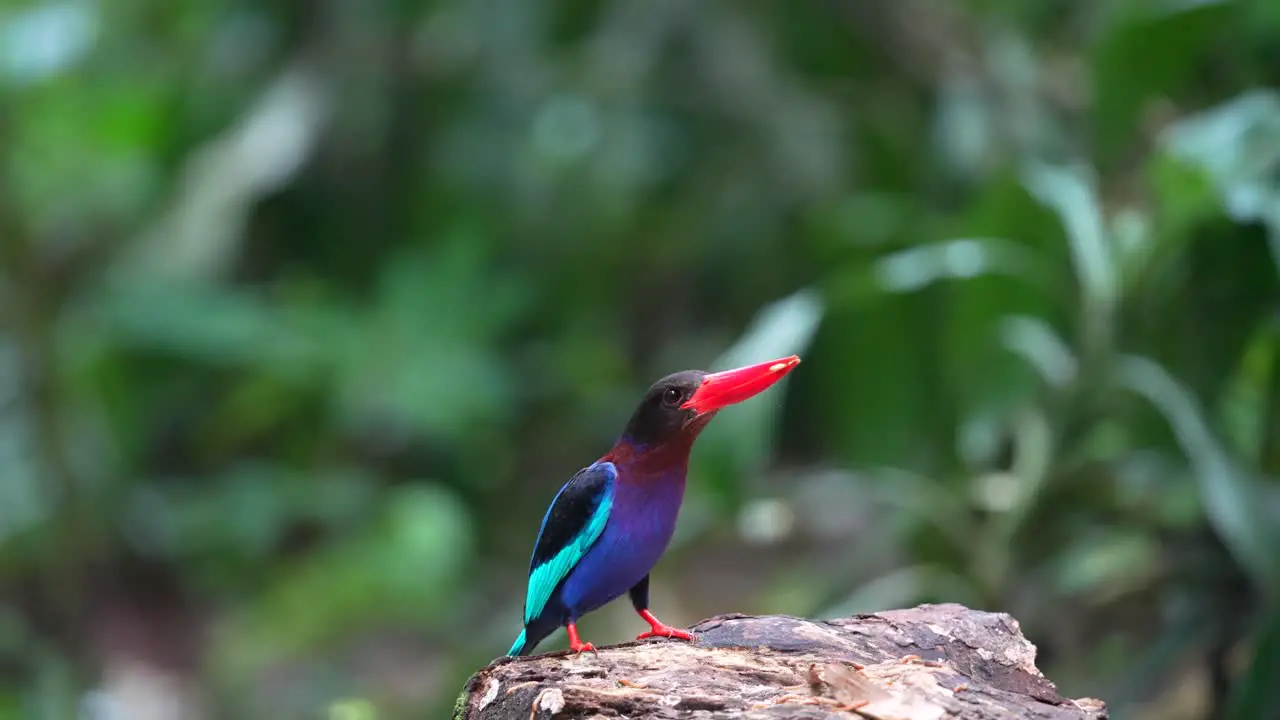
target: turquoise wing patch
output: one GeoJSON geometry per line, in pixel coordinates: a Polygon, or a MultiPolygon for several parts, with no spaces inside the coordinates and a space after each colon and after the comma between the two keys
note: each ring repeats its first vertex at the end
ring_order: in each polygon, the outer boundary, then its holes
{"type": "Polygon", "coordinates": [[[560,490],[544,517],[531,563],[524,620],[528,625],[542,612],[555,589],[584,556],[603,531],[607,523],[612,507],[616,469],[612,463],[604,462],[595,464],[579,472],[560,490]]]}

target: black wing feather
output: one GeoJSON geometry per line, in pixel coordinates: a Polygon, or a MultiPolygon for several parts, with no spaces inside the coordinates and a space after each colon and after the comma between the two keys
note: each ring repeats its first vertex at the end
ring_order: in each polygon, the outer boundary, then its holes
{"type": "Polygon", "coordinates": [[[605,497],[610,483],[616,475],[611,463],[597,463],[579,471],[567,481],[553,500],[544,517],[530,563],[529,572],[550,560],[583,531],[605,497]]]}

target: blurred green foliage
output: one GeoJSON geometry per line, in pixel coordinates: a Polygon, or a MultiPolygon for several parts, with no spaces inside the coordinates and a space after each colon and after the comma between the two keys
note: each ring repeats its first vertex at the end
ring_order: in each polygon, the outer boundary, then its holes
{"type": "MultiPolygon", "coordinates": [[[[1105,697],[1117,718],[1264,718],[1280,704],[1280,484],[1280,65],[1280,3],[1251,1],[694,3],[612,0],[555,3],[328,0],[291,4],[3,0],[0,20],[0,718],[194,717],[361,717],[443,716],[467,674],[505,649],[517,631],[526,560],[544,507],[565,477],[607,449],[646,384],[674,369],[726,366],[799,351],[806,361],[780,389],[718,417],[698,444],[677,541],[655,575],[655,608],[673,624],[728,610],[824,616],[949,600],[1015,614],[1065,694],[1105,697]]],[[[582,631],[598,644],[628,639],[640,628],[623,606],[587,618],[582,631]]]]}

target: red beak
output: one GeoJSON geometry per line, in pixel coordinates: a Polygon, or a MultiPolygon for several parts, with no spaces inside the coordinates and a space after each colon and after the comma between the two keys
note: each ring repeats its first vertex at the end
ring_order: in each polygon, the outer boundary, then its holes
{"type": "Polygon", "coordinates": [[[793,355],[788,357],[707,375],[689,400],[682,405],[681,409],[691,409],[700,414],[716,411],[729,405],[741,402],[758,394],[774,384],[800,363],[800,357],[793,355]]]}

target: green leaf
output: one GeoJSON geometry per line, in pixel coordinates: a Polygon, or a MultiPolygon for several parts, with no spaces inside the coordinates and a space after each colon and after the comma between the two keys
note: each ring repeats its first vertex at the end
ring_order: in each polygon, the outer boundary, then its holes
{"type": "Polygon", "coordinates": [[[1028,190],[1043,204],[1057,213],[1065,230],[1080,290],[1087,341],[1093,349],[1107,341],[1120,293],[1120,278],[1092,174],[1080,166],[1060,167],[1031,163],[1024,172],[1024,182],[1028,190]]]}
{"type": "Polygon", "coordinates": [[[1162,147],[1173,156],[1196,165],[1208,176],[1216,189],[1228,215],[1238,222],[1261,222],[1268,226],[1274,260],[1280,266],[1280,178],[1274,170],[1280,163],[1280,91],[1261,89],[1247,92],[1219,106],[1181,120],[1167,129],[1160,137],[1162,147]]]}
{"type": "Polygon", "coordinates": [[[1259,628],[1253,639],[1252,658],[1242,677],[1237,680],[1233,687],[1227,716],[1228,720],[1251,720],[1271,716],[1280,705],[1280,683],[1276,682],[1280,675],[1280,607],[1273,606],[1260,617],[1259,628]]]}
{"type": "Polygon", "coordinates": [[[16,12],[11,10],[0,15],[0,81],[7,80],[18,86],[44,81],[67,72],[82,62],[92,47],[99,18],[96,4],[76,2],[44,2],[16,12]]]}
{"type": "Polygon", "coordinates": [[[1011,316],[1004,319],[1000,327],[1000,339],[1006,349],[1023,359],[1040,374],[1049,386],[1063,389],[1075,381],[1079,363],[1073,351],[1049,324],[1039,318],[1024,316],[1011,316]]]}
{"type": "Polygon", "coordinates": [[[215,365],[273,365],[286,368],[295,375],[321,358],[322,340],[305,331],[312,329],[265,299],[247,291],[197,282],[180,283],[155,278],[152,282],[112,283],[108,292],[96,307],[87,308],[90,318],[105,327],[114,342],[127,347],[171,354],[184,360],[215,365]]]}
{"type": "Polygon", "coordinates": [[[456,496],[438,485],[409,485],[384,494],[381,511],[374,521],[356,533],[335,537],[321,548],[281,568],[261,596],[256,598],[229,631],[219,652],[225,668],[243,672],[304,653],[353,634],[390,623],[420,625],[447,622],[446,608],[473,551],[469,513],[456,496]]]}
{"type": "Polygon", "coordinates": [[[1263,511],[1262,496],[1255,478],[1226,453],[1208,428],[1194,398],[1159,365],[1146,358],[1127,355],[1119,362],[1116,372],[1117,383],[1148,400],[1166,419],[1191,463],[1209,522],[1238,561],[1260,585],[1275,591],[1280,584],[1280,558],[1275,551],[1279,539],[1263,511]]]}
{"type": "Polygon", "coordinates": [[[1224,388],[1219,409],[1220,423],[1233,448],[1244,457],[1255,458],[1259,465],[1264,462],[1264,438],[1268,415],[1280,409],[1271,409],[1272,387],[1277,380],[1271,372],[1280,362],[1280,336],[1272,323],[1264,323],[1241,351],[1238,364],[1224,388]]]}
{"type": "Polygon", "coordinates": [[[1046,279],[1034,255],[1016,243],[998,238],[959,238],[937,243],[925,244],[886,255],[877,261],[874,267],[874,276],[880,289],[886,292],[897,293],[918,291],[934,283],[945,280],[963,280],[991,274],[1007,275],[1033,282],[1046,279]]]}
{"type": "Polygon", "coordinates": [[[496,344],[498,336],[526,309],[525,284],[516,278],[494,276],[487,248],[468,232],[457,234],[429,250],[414,250],[388,263],[381,278],[374,307],[346,319],[347,333],[336,339],[337,405],[345,422],[355,427],[384,423],[404,431],[456,438],[479,422],[498,420],[510,409],[506,402],[515,380],[508,372],[496,344]]]}
{"type": "Polygon", "coordinates": [[[284,534],[302,523],[326,532],[341,532],[361,521],[376,501],[374,480],[364,474],[328,467],[302,472],[264,463],[240,463],[217,475],[190,483],[140,485],[127,503],[128,537],[137,552],[190,566],[192,575],[203,578],[210,569],[233,575],[222,582],[233,587],[242,587],[261,568],[270,564],[284,534]]]}
{"type": "Polygon", "coordinates": [[[1102,165],[1109,167],[1122,159],[1127,148],[1142,127],[1142,115],[1153,101],[1170,97],[1177,98],[1193,91],[1215,34],[1221,32],[1239,32],[1231,26],[1240,4],[1220,0],[1197,0],[1193,2],[1116,3],[1099,5],[1098,9],[1112,16],[1091,51],[1092,86],[1094,90],[1094,128],[1102,165]]]}
{"type": "Polygon", "coordinates": [[[956,489],[933,478],[895,468],[881,467],[863,473],[869,482],[859,484],[858,491],[867,493],[870,502],[885,508],[896,518],[914,527],[924,527],[935,532],[954,547],[965,547],[972,539],[976,526],[971,520],[969,502],[956,489]]]}
{"type": "Polygon", "coordinates": [[[1056,559],[1057,570],[1055,579],[1061,592],[1068,595],[1074,595],[1091,604],[1104,605],[1127,593],[1145,588],[1158,575],[1160,567],[1160,546],[1145,532],[1136,530],[1108,529],[1093,537],[1083,538],[1072,546],[1063,549],[1056,559]]]}
{"type": "Polygon", "coordinates": [[[280,190],[292,179],[312,153],[329,110],[327,93],[322,80],[297,67],[284,70],[247,111],[239,123],[191,154],[172,207],[119,258],[117,272],[179,280],[205,280],[220,277],[228,270],[239,253],[254,206],[264,195],[280,190]]]}

